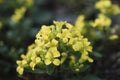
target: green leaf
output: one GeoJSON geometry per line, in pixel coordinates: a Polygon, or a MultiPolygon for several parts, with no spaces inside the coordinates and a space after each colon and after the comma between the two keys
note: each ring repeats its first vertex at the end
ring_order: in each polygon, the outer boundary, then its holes
{"type": "Polygon", "coordinates": [[[52,75],[53,71],[54,73],[55,67],[56,66],[50,65],[49,65],[46,69],[46,73],[50,75],[52,75]]]}

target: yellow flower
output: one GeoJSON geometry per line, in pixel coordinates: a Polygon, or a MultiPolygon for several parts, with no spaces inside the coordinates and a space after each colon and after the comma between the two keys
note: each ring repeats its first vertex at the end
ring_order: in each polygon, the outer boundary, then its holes
{"type": "Polygon", "coordinates": [[[27,65],[27,61],[25,60],[20,60],[22,61],[18,60],[16,62],[19,66],[24,67],[27,65]]]}
{"type": "Polygon", "coordinates": [[[110,0],[101,0],[99,1],[95,4],[95,8],[102,9],[111,7],[112,4],[110,0]]]}
{"type": "Polygon", "coordinates": [[[104,27],[109,27],[111,24],[111,19],[106,16],[103,14],[99,14],[97,19],[95,19],[95,21],[90,24],[94,27],[98,27],[102,29],[104,27]]]}
{"type": "Polygon", "coordinates": [[[88,56],[88,52],[87,51],[83,51],[79,60],[80,63],[82,63],[88,60],[88,61],[92,63],[93,61],[93,59],[88,56]]]}
{"type": "Polygon", "coordinates": [[[85,25],[84,18],[85,20],[85,16],[84,15],[80,15],[75,22],[75,26],[78,32],[79,30],[80,34],[82,32],[85,25]]]}
{"type": "Polygon", "coordinates": [[[41,40],[44,41],[49,40],[49,36],[51,33],[51,27],[50,26],[46,26],[44,24],[41,28],[41,30],[37,33],[36,38],[37,39],[41,41],[41,40]]]}
{"type": "Polygon", "coordinates": [[[59,32],[61,32],[61,30],[63,26],[64,24],[65,26],[66,21],[60,21],[62,22],[57,21],[53,21],[53,23],[54,23],[56,27],[56,31],[59,32]]]}
{"type": "Polygon", "coordinates": [[[26,11],[26,7],[23,7],[16,9],[14,13],[15,14],[11,16],[11,20],[15,23],[17,23],[23,18],[24,14],[26,11]]]}
{"type": "Polygon", "coordinates": [[[54,65],[59,66],[61,62],[60,61],[59,59],[54,59],[53,62],[54,65]]]}
{"type": "Polygon", "coordinates": [[[21,76],[23,74],[24,68],[25,67],[27,66],[27,61],[26,60],[18,61],[20,60],[16,61],[16,62],[18,65],[18,67],[16,69],[16,70],[21,76]]]}
{"type": "MultiPolygon", "coordinates": [[[[54,21],[54,25],[49,26],[45,26],[45,25],[41,27],[40,31],[37,33],[36,38],[34,43],[28,47],[28,50],[26,55],[21,55],[22,60],[18,60],[17,62],[18,66],[17,71],[20,75],[21,73],[22,75],[24,68],[30,67],[33,71],[36,67],[34,66],[42,64],[47,66],[53,64],[54,66],[58,66],[63,64],[67,59],[68,61],[68,66],[72,67],[77,70],[80,70],[81,67],[84,62],[87,61],[91,62],[93,61],[92,58],[89,57],[88,52],[91,52],[92,50],[92,46],[91,48],[90,43],[87,38],[84,38],[81,34],[78,29],[80,27],[74,27],[70,24],[62,21],[60,22],[54,21]],[[73,54],[77,52],[79,56],[75,56],[77,55],[73,54]],[[80,61],[79,59],[80,56],[80,61]]],[[[80,19],[83,20],[83,19],[84,18],[80,19]]],[[[45,68],[47,68],[46,66],[45,68]]]]}
{"type": "Polygon", "coordinates": [[[26,56],[23,54],[21,54],[21,58],[24,59],[26,59],[26,56]]]}
{"type": "Polygon", "coordinates": [[[112,5],[111,1],[109,0],[102,0],[98,1],[95,5],[95,8],[99,9],[102,13],[107,13],[107,9],[110,9],[112,5]]]}
{"type": "Polygon", "coordinates": [[[45,44],[45,46],[49,47],[53,47],[58,45],[58,41],[54,39],[51,39],[53,40],[45,44]]]}
{"type": "Polygon", "coordinates": [[[32,69],[33,71],[36,64],[34,62],[30,62],[30,66],[32,69]]]}
{"type": "Polygon", "coordinates": [[[65,62],[63,61],[65,61],[67,57],[67,53],[66,52],[62,52],[64,53],[61,53],[62,58],[61,59],[61,64],[65,62]]]}
{"type": "Polygon", "coordinates": [[[41,58],[40,57],[32,56],[31,58],[32,62],[30,62],[30,66],[32,69],[33,71],[35,66],[36,65],[41,62],[41,58]]]}
{"type": "Polygon", "coordinates": [[[66,42],[64,43],[68,42],[68,40],[71,36],[71,34],[69,30],[67,29],[62,29],[62,33],[58,33],[57,36],[58,37],[64,41],[62,42],[66,42]]]}
{"type": "Polygon", "coordinates": [[[73,27],[74,26],[68,23],[65,23],[65,24],[68,29],[72,29],[73,27]]]}
{"type": "Polygon", "coordinates": [[[111,40],[115,40],[119,38],[119,36],[114,34],[115,35],[112,35],[108,38],[111,40]]]}
{"type": "Polygon", "coordinates": [[[73,55],[71,55],[70,58],[70,63],[68,63],[72,66],[75,64],[76,60],[75,56],[73,55]]]}
{"type": "Polygon", "coordinates": [[[60,64],[60,60],[56,58],[60,57],[60,53],[58,51],[56,47],[52,47],[50,48],[49,48],[48,52],[47,52],[45,57],[46,59],[45,58],[45,63],[46,65],[50,65],[52,63],[57,66],[61,65],[60,64]]]}
{"type": "Polygon", "coordinates": [[[99,9],[102,13],[108,14],[112,14],[115,15],[120,13],[120,7],[118,5],[114,4],[112,4],[111,0],[102,0],[98,1],[95,5],[95,8],[99,9]]]}
{"type": "Polygon", "coordinates": [[[24,68],[19,66],[16,68],[16,70],[21,76],[23,74],[24,68]]]}
{"type": "Polygon", "coordinates": [[[76,51],[80,51],[83,46],[83,43],[81,42],[76,42],[76,43],[72,45],[72,48],[76,51]]]}
{"type": "Polygon", "coordinates": [[[80,70],[80,68],[84,67],[84,64],[81,64],[78,66],[79,67],[74,70],[77,72],[81,71],[80,70]]]}
{"type": "Polygon", "coordinates": [[[65,21],[53,21],[53,22],[56,26],[57,27],[61,27],[67,22],[65,21]]]}
{"type": "Polygon", "coordinates": [[[111,9],[111,13],[115,14],[113,15],[120,14],[120,7],[117,5],[113,4],[111,9]]]}

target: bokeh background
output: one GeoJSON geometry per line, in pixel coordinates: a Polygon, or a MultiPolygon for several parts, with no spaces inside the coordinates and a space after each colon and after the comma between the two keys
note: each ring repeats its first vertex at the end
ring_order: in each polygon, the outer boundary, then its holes
{"type": "MultiPolygon", "coordinates": [[[[40,30],[41,25],[48,25],[52,24],[53,20],[64,21],[74,24],[75,21],[80,14],[84,14],[86,16],[86,20],[94,19],[95,17],[98,12],[94,7],[94,3],[99,0],[0,0],[0,80],[18,80],[17,78],[16,65],[17,67],[16,62],[20,57],[19,57],[21,53],[26,53],[27,47],[29,45],[34,42],[35,37],[36,33],[40,30]]],[[[102,43],[101,41],[95,42],[98,43],[94,46],[100,46],[101,44],[105,44],[102,47],[102,51],[101,51],[101,47],[99,47],[98,51],[100,51],[100,53],[96,53],[95,57],[95,61],[92,65],[88,75],[89,79],[90,80],[120,80],[120,40],[119,38],[117,42],[106,42],[102,43]],[[107,44],[105,43],[110,43],[112,44],[107,44]]],[[[112,25],[117,24],[119,25],[114,26],[116,30],[116,33],[120,35],[120,15],[112,16],[113,21],[112,25]]],[[[120,5],[120,0],[112,0],[112,4],[113,3],[120,5]]],[[[83,80],[87,80],[86,78],[83,80]]]]}

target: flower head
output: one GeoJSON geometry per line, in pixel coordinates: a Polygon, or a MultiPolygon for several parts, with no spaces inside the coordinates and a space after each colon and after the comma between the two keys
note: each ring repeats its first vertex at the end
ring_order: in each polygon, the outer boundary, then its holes
{"type": "MultiPolygon", "coordinates": [[[[91,48],[90,43],[87,38],[84,38],[79,31],[79,27],[75,27],[72,25],[68,23],[63,21],[59,22],[57,21],[53,21],[54,24],[50,26],[43,25],[38,33],[37,32],[36,38],[34,43],[28,47],[28,50],[26,55],[21,55],[22,59],[22,60],[17,61],[18,67],[17,66],[17,71],[19,74],[23,74],[24,69],[28,67],[30,67],[33,71],[37,68],[40,68],[40,65],[48,66],[52,65],[56,67],[63,65],[65,65],[67,60],[67,65],[75,69],[79,69],[82,67],[77,67],[79,66],[83,64],[86,61],[92,62],[92,60],[89,56],[88,52],[91,52],[92,50],[92,46],[91,48]],[[35,67],[38,65],[39,65],[39,67],[35,67]],[[84,53],[86,52],[87,54],[84,53]],[[77,66],[75,65],[77,64],[77,66]]],[[[45,68],[47,68],[46,66],[45,68]]]]}

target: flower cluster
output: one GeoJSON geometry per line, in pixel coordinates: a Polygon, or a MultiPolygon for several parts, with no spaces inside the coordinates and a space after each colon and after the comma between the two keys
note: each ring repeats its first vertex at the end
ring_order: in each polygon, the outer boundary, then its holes
{"type": "Polygon", "coordinates": [[[23,17],[25,12],[26,12],[26,8],[25,7],[21,7],[21,8],[16,9],[14,13],[14,15],[12,15],[11,19],[14,23],[18,23],[23,17]]]}
{"type": "Polygon", "coordinates": [[[95,5],[95,8],[99,9],[102,13],[109,14],[115,14],[113,15],[118,14],[120,13],[120,7],[118,5],[112,4],[111,0],[102,0],[98,1],[95,5]]]}
{"type": "Polygon", "coordinates": [[[27,9],[28,8],[33,5],[34,1],[35,0],[18,0],[16,1],[20,4],[22,4],[24,5],[19,8],[16,8],[13,15],[12,14],[11,19],[13,23],[17,23],[21,21],[20,20],[24,17],[24,15],[27,9]]]}
{"type": "Polygon", "coordinates": [[[89,57],[89,52],[93,51],[92,50],[92,46],[90,46],[90,43],[87,38],[84,38],[80,33],[79,29],[76,27],[72,27],[74,26],[66,22],[62,22],[54,21],[54,24],[49,26],[43,25],[38,33],[37,32],[36,38],[34,43],[28,47],[28,50],[26,55],[21,54],[22,60],[17,60],[18,67],[17,68],[17,72],[21,75],[22,75],[25,68],[30,68],[34,71],[36,68],[40,68],[40,66],[45,65],[43,66],[48,66],[52,65],[56,67],[66,64],[67,66],[72,68],[72,70],[75,69],[73,70],[79,71],[82,66],[83,68],[85,62],[93,62],[93,59],[89,57]],[[39,67],[36,66],[40,65],[39,66],[39,67]],[[66,63],[67,61],[67,65],[66,63]]]}
{"type": "Polygon", "coordinates": [[[93,22],[90,24],[94,27],[104,28],[102,27],[109,27],[111,24],[111,19],[103,14],[102,13],[98,15],[98,19],[97,17],[94,22],[93,22]]]}

